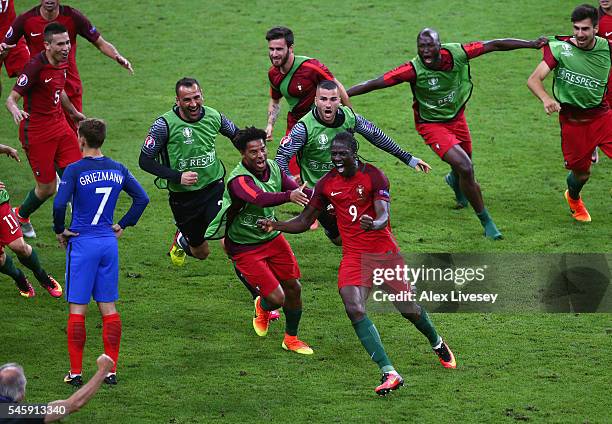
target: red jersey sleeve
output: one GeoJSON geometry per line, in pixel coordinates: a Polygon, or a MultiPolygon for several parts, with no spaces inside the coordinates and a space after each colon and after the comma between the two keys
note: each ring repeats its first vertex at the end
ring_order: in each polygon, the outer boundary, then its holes
{"type": "Polygon", "coordinates": [[[316,59],[310,59],[302,64],[302,66],[309,69],[313,71],[317,78],[319,82],[325,80],[333,80],[334,78],[333,74],[329,70],[324,64],[320,62],[316,59]]]}
{"type": "Polygon", "coordinates": [[[278,100],[282,98],[282,94],[276,88],[272,86],[270,86],[270,97],[276,100],[278,100]]]}
{"type": "Polygon", "coordinates": [[[310,200],[309,205],[316,209],[320,211],[325,211],[329,202],[328,198],[324,194],[324,189],[325,181],[327,180],[326,176],[322,177],[316,184],[313,190],[312,198],[310,200]]]}
{"type": "Polygon", "coordinates": [[[25,66],[21,74],[17,79],[15,84],[13,90],[23,96],[29,92],[36,83],[38,78],[38,75],[43,65],[42,61],[37,58],[32,60],[27,64],[25,66]]]}
{"type": "Polygon", "coordinates": [[[369,166],[366,168],[372,184],[372,190],[373,200],[382,200],[390,202],[389,185],[389,181],[385,174],[379,169],[372,166],[369,166]]]}
{"type": "Polygon", "coordinates": [[[477,42],[472,42],[467,44],[463,44],[462,46],[467,55],[468,59],[472,59],[477,57],[485,53],[484,48],[484,43],[480,41],[475,41],[477,42]]]}
{"type": "Polygon", "coordinates": [[[26,19],[25,14],[20,14],[12,23],[4,37],[4,43],[11,45],[16,44],[19,40],[24,34],[24,24],[26,19]]]}
{"type": "Polygon", "coordinates": [[[412,83],[416,82],[416,73],[413,66],[411,62],[407,62],[399,66],[394,69],[387,72],[383,75],[383,78],[386,86],[391,86],[406,82],[412,83]]]}
{"type": "Polygon", "coordinates": [[[558,63],[558,62],[553,55],[549,45],[548,44],[542,47],[543,55],[543,61],[548,65],[551,70],[557,67],[558,63]]]}
{"type": "Polygon", "coordinates": [[[100,35],[96,27],[92,25],[92,24],[86,16],[76,9],[72,8],[67,9],[67,13],[73,20],[75,24],[76,32],[91,43],[95,42],[99,39],[100,35]]]}

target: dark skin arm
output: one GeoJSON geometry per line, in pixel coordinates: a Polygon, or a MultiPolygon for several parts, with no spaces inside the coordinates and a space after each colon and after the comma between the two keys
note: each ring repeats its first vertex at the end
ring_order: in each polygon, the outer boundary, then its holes
{"type": "Polygon", "coordinates": [[[384,80],[384,76],[381,76],[375,79],[368,80],[353,86],[348,89],[347,93],[349,97],[355,96],[367,93],[376,90],[388,87],[384,80]]]}
{"type": "Polygon", "coordinates": [[[533,40],[509,39],[499,39],[487,41],[483,42],[484,48],[484,53],[487,53],[495,51],[505,51],[526,48],[539,49],[548,43],[548,38],[542,36],[537,39],[533,40]]]}
{"type": "Polygon", "coordinates": [[[256,222],[260,229],[266,232],[270,232],[275,230],[287,233],[291,233],[294,234],[306,232],[310,227],[314,221],[318,218],[320,211],[309,205],[308,205],[299,215],[287,221],[274,221],[266,219],[260,219],[256,222]]]}
{"type": "Polygon", "coordinates": [[[376,218],[375,219],[370,216],[366,214],[362,215],[359,220],[360,222],[360,226],[362,229],[367,231],[372,230],[379,230],[384,228],[388,225],[389,217],[389,202],[379,199],[374,202],[374,206],[376,214],[376,218]]]}
{"type": "MultiPolygon", "coordinates": [[[[548,43],[548,39],[543,36],[535,40],[505,39],[497,39],[484,42],[484,54],[495,51],[504,51],[525,48],[539,49],[548,43]]],[[[384,79],[382,75],[374,79],[368,80],[353,86],[347,90],[349,97],[355,96],[368,93],[368,92],[389,87],[396,84],[389,85],[384,79]]]]}

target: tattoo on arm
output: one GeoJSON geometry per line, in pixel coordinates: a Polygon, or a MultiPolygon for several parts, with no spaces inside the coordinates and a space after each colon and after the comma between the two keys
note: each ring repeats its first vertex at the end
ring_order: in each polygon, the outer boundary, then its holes
{"type": "Polygon", "coordinates": [[[268,111],[268,124],[272,125],[276,122],[278,115],[280,111],[280,104],[278,103],[272,103],[268,111]]]}

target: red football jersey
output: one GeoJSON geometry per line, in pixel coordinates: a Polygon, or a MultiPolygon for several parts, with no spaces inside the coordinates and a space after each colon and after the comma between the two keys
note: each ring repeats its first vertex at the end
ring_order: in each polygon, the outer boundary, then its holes
{"type": "Polygon", "coordinates": [[[45,26],[51,22],[59,22],[67,28],[71,43],[71,49],[68,60],[68,78],[65,90],[69,97],[82,94],[82,87],[76,63],[76,55],[77,45],[76,36],[80,35],[92,43],[98,40],[100,34],[87,18],[79,11],[68,6],[60,5],[60,11],[58,17],[53,21],[48,21],[40,15],[40,5],[37,6],[22,14],[17,17],[8,31],[4,41],[9,44],[14,44],[23,36],[27,43],[29,49],[32,56],[44,50],[44,43],[43,34],[45,26]]]}
{"type": "Polygon", "coordinates": [[[66,63],[55,66],[49,63],[45,54],[41,52],[33,57],[25,67],[22,74],[18,78],[13,89],[23,97],[24,110],[31,116],[21,122],[20,131],[43,132],[51,137],[63,131],[68,124],[65,118],[61,104],[60,95],[65,86],[68,64],[66,63]]]}
{"type": "Polygon", "coordinates": [[[4,36],[8,30],[11,24],[14,20],[16,16],[13,0],[0,0],[0,35],[4,36]]]}
{"type": "Polygon", "coordinates": [[[600,7],[599,12],[599,18],[598,31],[597,35],[612,41],[612,15],[607,14],[600,7]]]}
{"type": "MultiPolygon", "coordinates": [[[[288,92],[292,96],[300,99],[299,103],[288,113],[288,124],[296,122],[309,112],[314,102],[317,87],[320,82],[324,80],[334,80],[333,76],[327,67],[316,59],[309,59],[302,63],[295,72],[288,86],[288,92]]],[[[270,96],[274,99],[281,99],[282,95],[279,90],[279,86],[286,75],[281,73],[279,69],[273,66],[269,69],[268,76],[271,85],[270,96]]]]}
{"type": "Polygon", "coordinates": [[[338,228],[342,239],[343,254],[350,254],[395,252],[399,250],[388,224],[384,229],[366,231],[361,229],[359,220],[362,215],[366,214],[375,219],[376,215],[374,204],[376,200],[390,201],[389,192],[389,181],[382,171],[369,164],[360,163],[354,177],[344,178],[334,168],[316,183],[310,205],[321,211],[325,210],[328,204],[333,205],[337,219],[338,228]]]}

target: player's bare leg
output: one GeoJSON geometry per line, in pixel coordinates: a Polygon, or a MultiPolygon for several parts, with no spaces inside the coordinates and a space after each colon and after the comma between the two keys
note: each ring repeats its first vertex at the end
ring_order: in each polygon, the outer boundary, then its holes
{"type": "Polygon", "coordinates": [[[82,375],[82,359],[84,347],[86,340],[86,334],[85,319],[87,312],[88,304],[83,304],[69,303],[69,315],[67,327],[67,335],[70,364],[70,371],[64,378],[64,382],[78,388],[83,384],[82,375]]]}
{"type": "Polygon", "coordinates": [[[568,203],[572,215],[577,221],[584,222],[591,222],[591,217],[582,200],[580,193],[583,187],[590,178],[590,169],[586,170],[571,170],[567,177],[567,184],[568,188],[565,193],[565,197],[568,203]]]}
{"type": "Polygon", "coordinates": [[[383,397],[391,391],[397,389],[403,385],[403,380],[394,368],[386,353],[378,332],[375,326],[368,317],[366,311],[366,302],[370,292],[370,288],[362,286],[345,286],[340,288],[339,292],[345,307],[346,313],[352,324],[357,336],[370,357],[379,367],[382,373],[381,384],[375,388],[375,392],[383,397]]]}
{"type": "Polygon", "coordinates": [[[485,232],[485,236],[495,240],[504,238],[501,233],[497,228],[484,205],[482,194],[479,185],[475,179],[473,165],[469,156],[459,145],[455,145],[445,153],[443,160],[450,165],[459,178],[459,185],[463,193],[470,203],[484,228],[485,232]]]}
{"type": "Polygon", "coordinates": [[[57,185],[55,177],[51,183],[44,183],[36,182],[36,187],[28,193],[26,197],[22,203],[15,211],[25,237],[35,238],[36,234],[31,223],[29,218],[31,214],[39,208],[45,201],[56,193],[57,185]]]}
{"type": "Polygon", "coordinates": [[[114,363],[113,367],[108,374],[104,381],[106,384],[115,385],[117,384],[116,375],[116,370],[119,353],[122,328],[122,323],[114,302],[98,302],[98,307],[102,316],[103,324],[103,332],[102,336],[103,340],[105,353],[113,359],[114,363]]]}

